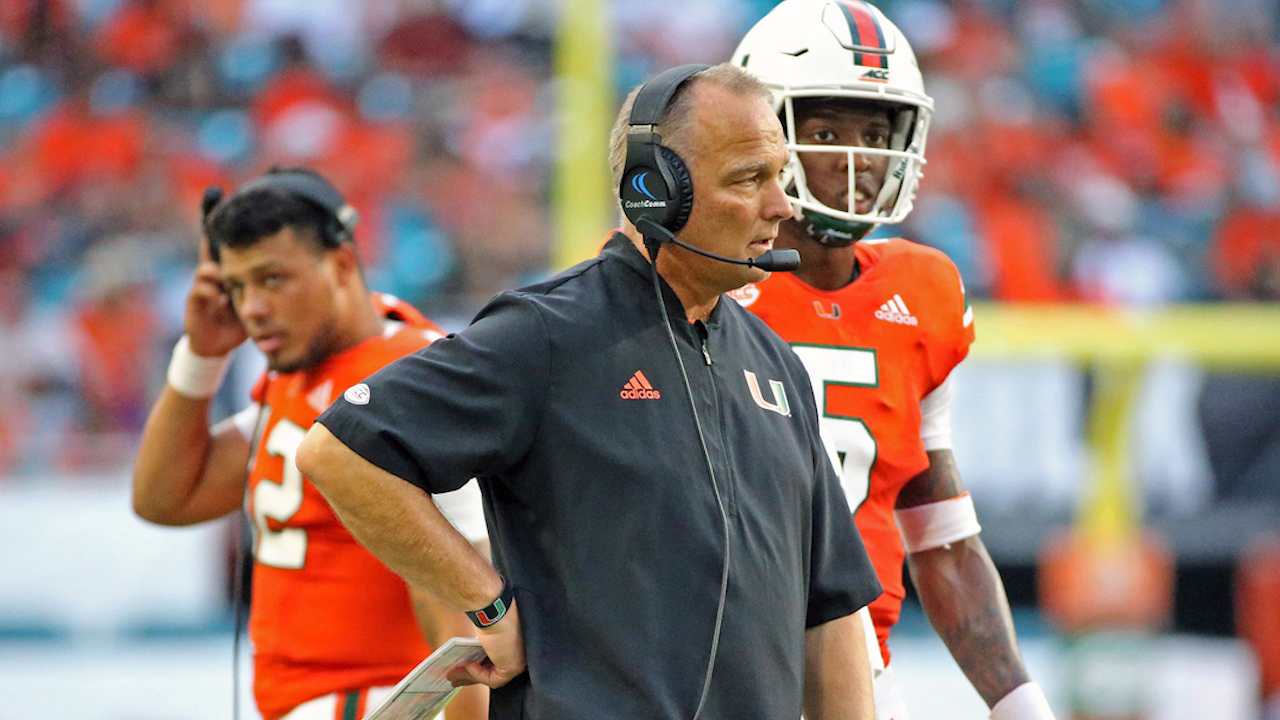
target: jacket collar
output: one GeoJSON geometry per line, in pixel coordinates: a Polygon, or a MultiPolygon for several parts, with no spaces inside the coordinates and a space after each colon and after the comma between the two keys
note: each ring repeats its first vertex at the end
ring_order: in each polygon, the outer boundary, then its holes
{"type": "MultiPolygon", "coordinates": [[[[642,277],[647,287],[652,287],[652,267],[648,259],[639,251],[628,237],[619,231],[614,231],[603,247],[601,253],[603,257],[615,259],[642,277]]],[[[666,281],[659,275],[659,279],[668,313],[674,322],[683,320],[682,326],[689,324],[682,303],[666,281]]],[[[733,302],[722,294],[711,312],[706,324],[710,328],[718,327],[722,314],[721,309],[726,301],[733,302]]]]}

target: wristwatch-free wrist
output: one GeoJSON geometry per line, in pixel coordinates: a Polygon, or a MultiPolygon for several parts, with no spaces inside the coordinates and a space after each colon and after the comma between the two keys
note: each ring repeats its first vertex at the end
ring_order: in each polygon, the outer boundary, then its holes
{"type": "Polygon", "coordinates": [[[502,619],[510,609],[514,600],[514,591],[507,579],[502,577],[503,583],[499,596],[488,606],[476,611],[467,611],[466,614],[478,628],[487,628],[502,619]]]}

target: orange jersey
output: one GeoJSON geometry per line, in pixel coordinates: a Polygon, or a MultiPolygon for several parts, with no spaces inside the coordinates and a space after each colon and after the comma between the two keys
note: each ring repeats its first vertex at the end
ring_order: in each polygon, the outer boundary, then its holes
{"type": "Polygon", "coordinates": [[[905,592],[902,579],[905,551],[893,514],[899,492],[905,484],[929,466],[921,436],[920,400],[937,388],[966,355],[975,335],[959,271],[942,252],[900,239],[859,241],[854,248],[861,272],[857,280],[837,291],[823,291],[805,284],[790,273],[775,273],[761,283],[748,285],[730,294],[789,342],[806,365],[817,397],[822,437],[841,479],[858,527],[885,592],[869,606],[883,657],[888,662],[887,638],[897,620],[905,592]]]}
{"type": "Polygon", "coordinates": [[[297,447],[316,417],[339,395],[388,363],[425,346],[443,334],[415,310],[389,296],[374,295],[374,303],[382,314],[403,324],[388,324],[388,332],[333,355],[312,369],[287,374],[267,373],[257,384],[252,398],[262,406],[246,506],[255,528],[254,569],[249,633],[255,649],[255,698],[265,720],[275,720],[303,702],[330,693],[380,685],[394,685],[430,652],[416,621],[406,583],[357,542],[342,525],[316,488],[298,472],[294,460],[297,447]]]}

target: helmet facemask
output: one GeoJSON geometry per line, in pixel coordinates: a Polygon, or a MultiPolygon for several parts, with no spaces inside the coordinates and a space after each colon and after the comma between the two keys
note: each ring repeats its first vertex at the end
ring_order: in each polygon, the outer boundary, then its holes
{"type": "Polygon", "coordinates": [[[926,136],[931,108],[912,104],[866,100],[862,93],[828,89],[809,89],[801,91],[775,93],[775,97],[781,96],[780,118],[786,131],[789,158],[782,180],[796,212],[795,218],[811,239],[830,247],[848,246],[882,224],[894,224],[902,221],[911,210],[924,163],[922,139],[926,136]],[[890,125],[887,147],[844,144],[817,144],[801,141],[797,119],[807,115],[805,107],[825,100],[860,108],[880,108],[886,110],[890,125]],[[828,192],[815,194],[805,164],[830,163],[830,155],[843,155],[847,184],[843,190],[844,202],[833,200],[828,192]],[[857,195],[867,190],[868,181],[879,185],[868,206],[859,213],[857,195]],[[859,172],[858,165],[868,162],[872,167],[859,172]],[[825,203],[818,194],[827,194],[825,203]]]}

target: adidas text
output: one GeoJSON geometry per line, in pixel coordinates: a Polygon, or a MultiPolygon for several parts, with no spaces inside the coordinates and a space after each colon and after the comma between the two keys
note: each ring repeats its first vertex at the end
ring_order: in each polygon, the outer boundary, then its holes
{"type": "Polygon", "coordinates": [[[890,312],[883,309],[877,309],[874,314],[876,318],[899,324],[914,326],[918,326],[918,321],[916,317],[912,316],[906,316],[896,312],[890,312]]]}
{"type": "Polygon", "coordinates": [[[654,389],[642,371],[636,371],[620,392],[621,399],[658,399],[661,397],[660,392],[654,389]]]}

